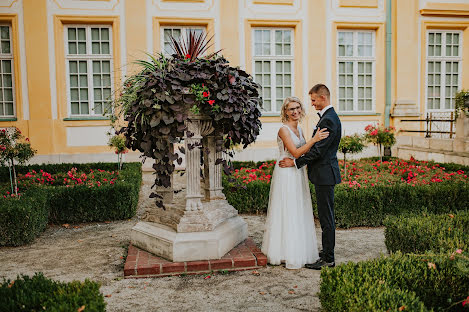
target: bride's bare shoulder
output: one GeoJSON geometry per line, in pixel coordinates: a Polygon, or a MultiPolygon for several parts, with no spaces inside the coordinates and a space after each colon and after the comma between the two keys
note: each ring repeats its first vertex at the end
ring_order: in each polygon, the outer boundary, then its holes
{"type": "Polygon", "coordinates": [[[287,127],[286,125],[282,125],[279,129],[278,131],[278,135],[281,136],[287,134],[288,134],[288,129],[285,127],[287,127]]]}

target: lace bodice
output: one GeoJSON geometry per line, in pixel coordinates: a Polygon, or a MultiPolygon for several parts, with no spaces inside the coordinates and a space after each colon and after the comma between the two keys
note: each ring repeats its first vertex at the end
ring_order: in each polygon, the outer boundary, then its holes
{"type": "MultiPolygon", "coordinates": [[[[283,124],[282,127],[285,127],[289,130],[290,136],[293,142],[297,148],[298,148],[306,144],[302,131],[300,127],[298,127],[300,137],[299,137],[291,130],[289,126],[283,124]]],[[[286,157],[294,158],[291,154],[285,147],[283,142],[279,135],[278,137],[277,135],[277,140],[279,151],[280,156],[279,159],[286,157]]]]}

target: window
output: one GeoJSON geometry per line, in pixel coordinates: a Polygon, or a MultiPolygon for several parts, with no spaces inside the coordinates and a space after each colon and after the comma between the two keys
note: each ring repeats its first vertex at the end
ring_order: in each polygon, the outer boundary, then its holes
{"type": "Polygon", "coordinates": [[[201,27],[163,27],[162,30],[163,34],[161,35],[162,41],[163,53],[169,55],[174,54],[175,52],[172,47],[171,44],[170,36],[172,36],[177,40],[181,38],[184,42],[189,35],[190,31],[194,32],[197,37],[202,33],[205,32],[205,28],[201,27]]]}
{"type": "Polygon", "coordinates": [[[426,98],[428,110],[454,110],[454,98],[455,94],[460,87],[460,72],[462,64],[461,47],[461,33],[456,31],[429,31],[427,34],[427,63],[426,98]]]}
{"type": "Polygon", "coordinates": [[[8,25],[0,25],[0,117],[15,117],[14,106],[14,82],[13,61],[12,40],[11,27],[8,25]]]}
{"type": "Polygon", "coordinates": [[[66,56],[68,93],[68,98],[70,105],[70,116],[92,116],[101,115],[110,111],[111,107],[112,80],[111,69],[113,65],[112,54],[111,27],[106,26],[67,26],[65,29],[66,41],[66,56]]]}
{"type": "Polygon", "coordinates": [[[338,89],[338,95],[339,111],[344,112],[371,112],[374,110],[375,76],[375,31],[338,31],[337,51],[338,89]]]}
{"type": "Polygon", "coordinates": [[[265,29],[257,28],[253,30],[254,39],[253,42],[253,69],[255,81],[262,86],[263,108],[263,112],[279,113],[284,99],[292,95],[292,90],[294,82],[293,75],[293,62],[294,58],[293,29],[265,29]]]}

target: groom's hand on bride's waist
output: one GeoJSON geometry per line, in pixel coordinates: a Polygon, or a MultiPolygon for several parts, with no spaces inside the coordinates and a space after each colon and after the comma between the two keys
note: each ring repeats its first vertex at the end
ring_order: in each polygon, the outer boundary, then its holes
{"type": "Polygon", "coordinates": [[[293,159],[286,157],[287,158],[283,158],[279,163],[279,166],[282,168],[292,167],[295,166],[295,163],[293,159]]]}

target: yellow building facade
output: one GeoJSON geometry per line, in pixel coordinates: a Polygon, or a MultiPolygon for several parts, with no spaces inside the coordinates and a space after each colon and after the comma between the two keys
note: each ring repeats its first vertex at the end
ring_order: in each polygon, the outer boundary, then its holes
{"type": "MultiPolygon", "coordinates": [[[[112,160],[114,155],[108,146],[109,119],[102,114],[125,78],[136,70],[133,60],[146,58],[145,53],[169,52],[168,35],[185,37],[189,30],[204,31],[213,36],[213,50],[220,50],[233,66],[239,66],[249,72],[262,87],[264,103],[262,120],[263,128],[257,142],[239,154],[236,158],[258,160],[275,158],[277,130],[280,126],[279,109],[284,97],[294,95],[304,100],[308,113],[301,126],[310,135],[317,118],[308,101],[308,91],[315,83],[324,83],[330,87],[332,102],[340,116],[345,134],[362,133],[365,126],[371,123],[384,123],[400,127],[402,118],[420,118],[428,112],[448,112],[454,110],[454,93],[469,86],[469,0],[153,0],[0,0],[0,128],[18,126],[38,151],[35,162],[75,162],[112,160]],[[391,40],[390,48],[385,42],[391,40]]],[[[126,160],[137,159],[137,155],[131,153],[126,160]]]]}

